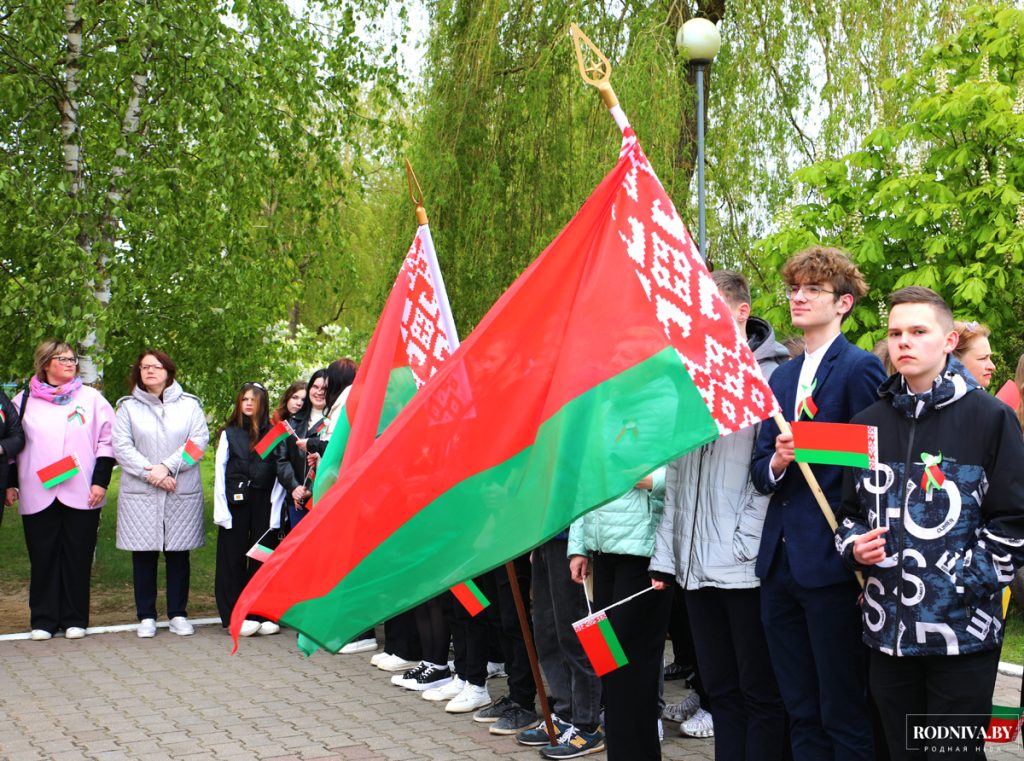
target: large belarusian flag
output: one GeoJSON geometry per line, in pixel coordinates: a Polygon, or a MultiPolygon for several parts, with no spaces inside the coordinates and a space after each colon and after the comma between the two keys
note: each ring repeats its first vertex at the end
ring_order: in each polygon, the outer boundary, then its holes
{"type": "Polygon", "coordinates": [[[247,615],[263,615],[291,626],[332,652],[366,628],[525,552],[559,532],[580,515],[624,493],[657,466],[707,442],[757,422],[777,411],[777,404],[683,225],[620,111],[624,134],[619,161],[568,225],[499,300],[462,345],[400,413],[366,454],[343,469],[338,481],[252,579],[235,606],[231,624],[234,638],[247,615]]]}
{"type": "Polygon", "coordinates": [[[343,460],[357,459],[387,427],[423,384],[439,370],[442,364],[458,346],[458,338],[428,225],[420,224],[367,349],[343,409],[343,414],[336,424],[318,468],[313,490],[313,506],[317,505],[329,488],[336,482],[343,460]],[[360,427],[360,408],[369,412],[360,427]],[[356,434],[357,427],[366,429],[356,434]]]}

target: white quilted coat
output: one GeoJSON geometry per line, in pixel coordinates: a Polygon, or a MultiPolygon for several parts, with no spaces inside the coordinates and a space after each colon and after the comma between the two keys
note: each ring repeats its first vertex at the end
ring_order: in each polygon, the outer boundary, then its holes
{"type": "Polygon", "coordinates": [[[134,389],[132,395],[118,400],[113,436],[115,457],[122,471],[118,501],[116,545],[119,549],[138,551],[170,550],[179,551],[195,549],[205,544],[204,503],[199,465],[188,465],[181,457],[186,442],[189,438],[203,451],[208,447],[209,432],[199,400],[194,396],[183,392],[179,384],[175,382],[165,389],[162,400],[139,388],[134,389]],[[147,483],[145,467],[164,464],[176,479],[177,489],[171,494],[147,483]]]}

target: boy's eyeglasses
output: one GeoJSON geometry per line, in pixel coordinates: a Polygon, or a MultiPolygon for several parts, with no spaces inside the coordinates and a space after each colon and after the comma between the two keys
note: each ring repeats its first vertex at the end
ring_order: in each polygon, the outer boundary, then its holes
{"type": "Polygon", "coordinates": [[[805,299],[809,301],[813,301],[819,298],[822,293],[835,294],[835,291],[829,290],[817,285],[785,285],[785,292],[787,300],[793,300],[798,293],[802,293],[805,299]]]}

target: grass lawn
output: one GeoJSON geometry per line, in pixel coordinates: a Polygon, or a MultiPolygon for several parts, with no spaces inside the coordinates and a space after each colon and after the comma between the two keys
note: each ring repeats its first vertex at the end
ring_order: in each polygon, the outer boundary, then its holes
{"type": "MultiPolygon", "coordinates": [[[[131,554],[115,548],[117,508],[120,472],[116,468],[107,496],[107,504],[102,510],[96,556],[92,571],[90,625],[135,623],[131,554]]],[[[0,526],[0,633],[24,632],[29,629],[28,593],[29,565],[20,518],[15,508],[4,508],[3,522],[0,526]]],[[[206,545],[191,552],[191,588],[189,602],[189,615],[194,618],[215,617],[214,584],[215,551],[217,526],[212,522],[214,458],[209,457],[200,462],[206,500],[206,545]]],[[[162,561],[159,567],[157,608],[162,619],[166,615],[162,561]]]]}

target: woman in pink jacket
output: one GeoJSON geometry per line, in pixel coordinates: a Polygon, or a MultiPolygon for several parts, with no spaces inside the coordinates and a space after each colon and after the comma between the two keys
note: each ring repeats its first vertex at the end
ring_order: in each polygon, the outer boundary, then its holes
{"type": "Polygon", "coordinates": [[[27,443],[16,460],[17,486],[8,490],[7,502],[18,501],[31,565],[29,600],[33,640],[46,640],[61,629],[68,639],[83,638],[88,625],[91,564],[96,544],[99,519],[114,464],[112,441],[113,408],[96,389],[83,385],[78,375],[78,358],[69,344],[49,339],[38,346],[34,356],[34,373],[25,399],[25,391],[13,399],[20,413],[27,443]]]}

